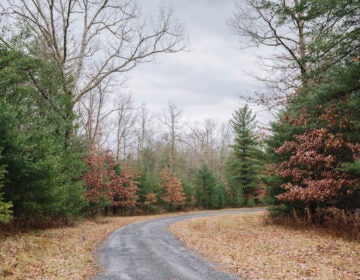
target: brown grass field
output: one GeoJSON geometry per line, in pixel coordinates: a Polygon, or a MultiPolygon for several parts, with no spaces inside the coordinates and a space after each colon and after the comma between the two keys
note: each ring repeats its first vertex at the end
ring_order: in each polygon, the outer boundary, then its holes
{"type": "Polygon", "coordinates": [[[220,216],[182,221],[170,226],[169,230],[192,249],[198,251],[208,259],[219,264],[220,269],[230,271],[245,279],[291,279],[352,280],[360,280],[360,243],[356,241],[350,241],[335,237],[315,229],[297,229],[273,225],[264,223],[264,213],[254,213],[220,216]]]}

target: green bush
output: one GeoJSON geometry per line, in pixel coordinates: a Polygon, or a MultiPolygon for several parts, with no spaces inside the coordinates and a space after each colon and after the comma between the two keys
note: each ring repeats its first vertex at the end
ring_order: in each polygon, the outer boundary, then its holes
{"type": "Polygon", "coordinates": [[[253,196],[249,196],[247,199],[246,204],[247,207],[254,207],[255,205],[255,201],[253,196]]]}

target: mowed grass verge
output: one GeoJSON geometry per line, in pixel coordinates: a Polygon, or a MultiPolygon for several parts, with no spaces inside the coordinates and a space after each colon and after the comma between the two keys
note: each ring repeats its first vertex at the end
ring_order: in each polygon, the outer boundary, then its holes
{"type": "Polygon", "coordinates": [[[243,279],[313,279],[330,280],[335,279],[360,280],[360,243],[355,241],[349,241],[326,234],[313,229],[305,229],[299,230],[273,225],[264,224],[264,213],[243,213],[245,214],[228,215],[187,220],[173,224],[168,229],[190,248],[201,253],[209,260],[218,263],[220,268],[239,275],[243,279]]]}
{"type": "Polygon", "coordinates": [[[136,217],[122,217],[100,218],[93,220],[85,220],[73,227],[69,227],[34,231],[26,233],[10,234],[0,233],[0,279],[7,279],[11,280],[16,279],[22,280],[29,279],[87,279],[99,270],[96,264],[95,251],[99,246],[112,232],[121,227],[137,221],[146,220],[160,217],[162,216],[140,216],[136,217]]]}

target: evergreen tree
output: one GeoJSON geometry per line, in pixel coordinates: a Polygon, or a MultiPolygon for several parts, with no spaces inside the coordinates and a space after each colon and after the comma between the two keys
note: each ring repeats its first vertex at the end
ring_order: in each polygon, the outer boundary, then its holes
{"type": "Polygon", "coordinates": [[[83,184],[79,179],[84,168],[81,159],[83,155],[82,145],[74,138],[71,145],[65,148],[65,132],[74,119],[70,123],[62,116],[74,113],[65,113],[67,100],[63,100],[64,95],[58,94],[61,89],[62,80],[53,61],[46,58],[36,58],[10,49],[4,46],[0,46],[0,145],[2,149],[0,163],[5,169],[3,193],[5,201],[11,201],[13,205],[13,213],[16,218],[32,218],[32,220],[47,220],[55,218],[63,219],[78,216],[82,205],[83,184]]]}
{"type": "Polygon", "coordinates": [[[310,209],[315,212],[315,208],[333,206],[349,210],[359,207],[360,197],[357,180],[358,176],[360,118],[359,104],[360,82],[358,78],[360,74],[360,65],[357,61],[349,60],[329,70],[327,74],[328,80],[303,90],[292,99],[279,123],[274,124],[275,132],[269,142],[273,151],[272,157],[278,168],[273,168],[281,177],[277,184],[269,188],[270,203],[277,205],[281,204],[288,209],[296,209],[298,213],[303,214],[305,208],[310,209]]]}
{"type": "Polygon", "coordinates": [[[287,102],[287,98],[294,95],[297,90],[311,85],[320,81],[324,72],[341,61],[350,54],[359,50],[358,29],[360,18],[359,12],[360,8],[359,1],[349,0],[297,0],[293,1],[273,0],[242,0],[237,6],[232,19],[229,23],[234,32],[243,38],[242,44],[248,47],[261,46],[277,49],[270,58],[267,52],[265,60],[271,59],[277,63],[271,64],[265,63],[263,69],[269,72],[269,76],[259,75],[259,79],[266,83],[266,89],[273,89],[265,93],[258,95],[257,102],[268,105],[271,110],[274,106],[283,107],[287,102]]]}
{"type": "MultiPolygon", "coordinates": [[[[0,223],[5,223],[9,222],[12,217],[12,210],[11,212],[12,203],[4,202],[3,199],[3,193],[1,192],[2,186],[3,188],[3,183],[2,181],[4,176],[5,170],[4,166],[0,166],[0,223]]],[[[0,158],[1,156],[1,149],[0,151],[0,158]]]]}
{"type": "Polygon", "coordinates": [[[219,181],[217,185],[218,199],[218,208],[221,209],[227,206],[228,206],[228,196],[227,187],[225,183],[220,181],[219,181]]]}
{"type": "Polygon", "coordinates": [[[273,136],[268,140],[270,160],[273,165],[271,169],[278,172],[267,177],[268,183],[268,201],[274,205],[280,205],[280,211],[286,210],[290,213],[295,209],[300,214],[305,212],[304,208],[319,208],[331,205],[343,209],[351,210],[359,207],[360,197],[356,182],[348,180],[358,178],[359,169],[357,150],[359,144],[360,114],[359,108],[360,72],[359,56],[360,42],[360,1],[323,1],[322,11],[332,17],[343,18],[338,21],[339,27],[329,30],[328,36],[320,37],[311,45],[315,53],[320,54],[313,60],[319,67],[308,74],[317,77],[317,82],[298,90],[289,100],[288,104],[281,114],[278,121],[272,125],[273,136]],[[310,165],[306,163],[305,152],[300,150],[306,148],[307,155],[312,154],[312,165],[321,163],[321,158],[333,159],[332,163],[325,166],[309,169],[310,165]],[[333,190],[323,191],[333,185],[333,190]],[[346,185],[340,185],[339,180],[346,183],[346,185]],[[295,176],[294,170],[300,171],[295,176]],[[301,193],[302,199],[297,195],[301,193]]]}
{"type": "Polygon", "coordinates": [[[227,175],[230,186],[231,194],[231,202],[233,206],[240,206],[243,202],[243,201],[255,196],[255,189],[258,185],[257,183],[261,169],[263,154],[259,147],[258,139],[255,134],[256,122],[255,120],[256,116],[252,112],[247,105],[240,108],[233,114],[233,118],[230,122],[235,134],[234,144],[232,145],[233,152],[227,163],[227,175]]]}
{"type": "Polygon", "coordinates": [[[195,197],[197,201],[197,206],[205,208],[219,208],[219,193],[217,187],[217,180],[214,174],[210,168],[206,165],[202,165],[202,167],[198,170],[196,174],[195,185],[195,197]]]}
{"type": "Polygon", "coordinates": [[[266,141],[266,151],[267,157],[263,175],[261,179],[265,184],[266,195],[263,201],[267,204],[272,206],[270,208],[271,213],[283,212],[291,213],[293,209],[289,203],[278,200],[276,197],[285,191],[280,186],[285,183],[286,179],[278,175],[276,171],[281,163],[289,158],[289,155],[276,153],[275,151],[285,142],[294,140],[294,135],[300,134],[304,132],[304,129],[296,123],[297,118],[293,121],[289,121],[289,115],[298,115],[290,107],[286,107],[278,116],[278,120],[271,123],[271,127],[272,135],[266,141]]]}
{"type": "Polygon", "coordinates": [[[158,201],[161,197],[161,189],[159,179],[151,172],[147,171],[144,167],[140,167],[139,174],[137,196],[138,194],[138,202],[141,207],[148,212],[156,210],[158,201]]]}
{"type": "Polygon", "coordinates": [[[182,179],[182,183],[183,189],[184,192],[186,197],[185,202],[185,207],[190,208],[194,207],[195,201],[195,189],[194,185],[185,179],[182,179]]]}

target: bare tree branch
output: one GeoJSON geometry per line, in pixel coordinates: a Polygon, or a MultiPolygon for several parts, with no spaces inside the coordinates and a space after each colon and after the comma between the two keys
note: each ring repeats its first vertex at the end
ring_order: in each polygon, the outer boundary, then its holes
{"type": "Polygon", "coordinates": [[[344,20],[344,14],[335,13],[331,6],[342,5],[344,9],[351,6],[351,1],[335,1],[325,8],[322,7],[321,1],[313,0],[273,0],[269,1],[257,0],[237,0],[236,5],[236,11],[228,22],[231,29],[244,40],[241,41],[243,47],[264,46],[273,48],[273,55],[264,60],[271,60],[271,64],[262,64],[264,70],[269,72],[268,77],[257,76],[258,80],[264,82],[270,91],[266,93],[256,94],[254,102],[266,105],[270,108],[274,108],[274,106],[286,104],[288,97],[299,89],[317,81],[320,72],[324,71],[336,63],[341,58],[336,56],[336,49],[344,42],[352,44],[351,28],[338,30],[344,20]],[[320,49],[317,45],[320,41],[322,45],[320,49]]]}
{"type": "Polygon", "coordinates": [[[35,35],[34,40],[43,45],[43,49],[53,56],[60,67],[64,78],[67,82],[65,86],[65,91],[72,95],[73,106],[105,80],[119,73],[129,72],[139,64],[151,60],[159,53],[173,53],[183,50],[185,46],[184,29],[178,24],[173,21],[171,12],[160,11],[160,20],[158,24],[152,24],[145,19],[140,18],[139,10],[134,0],[107,0],[101,1],[81,0],[77,1],[71,0],[7,0],[2,6],[1,15],[11,20],[23,22],[32,29],[35,35]]]}

